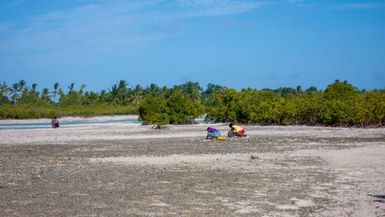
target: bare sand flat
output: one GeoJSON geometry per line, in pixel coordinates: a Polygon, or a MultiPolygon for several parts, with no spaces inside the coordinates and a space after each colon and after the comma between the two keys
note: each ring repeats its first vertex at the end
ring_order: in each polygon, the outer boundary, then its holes
{"type": "MultiPolygon", "coordinates": [[[[0,130],[0,216],[177,216],[370,216],[385,216],[385,129],[338,128],[295,126],[282,127],[276,126],[245,126],[249,137],[222,142],[204,140],[207,124],[171,126],[166,130],[154,130],[150,127],[126,123],[107,123],[95,125],[77,126],[55,129],[32,129],[0,130]]],[[[228,128],[225,124],[215,124],[224,134],[228,128]]]]}

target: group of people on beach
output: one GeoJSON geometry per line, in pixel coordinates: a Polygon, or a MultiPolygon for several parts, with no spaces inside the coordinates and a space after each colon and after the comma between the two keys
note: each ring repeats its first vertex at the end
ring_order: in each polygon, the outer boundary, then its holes
{"type": "Polygon", "coordinates": [[[207,135],[206,139],[223,140],[227,140],[227,138],[239,137],[243,137],[246,136],[246,132],[245,131],[241,126],[230,123],[229,125],[230,129],[228,132],[227,137],[222,135],[218,129],[210,127],[207,128],[207,135]]]}
{"type": "MultiPolygon", "coordinates": [[[[242,137],[246,136],[245,131],[241,126],[230,123],[229,125],[230,129],[228,132],[227,137],[222,135],[218,129],[212,127],[208,127],[207,130],[207,135],[206,139],[221,140],[227,140],[227,138],[238,137],[242,137]]],[[[52,128],[59,128],[59,122],[57,117],[56,116],[52,118],[51,122],[52,128]]]]}

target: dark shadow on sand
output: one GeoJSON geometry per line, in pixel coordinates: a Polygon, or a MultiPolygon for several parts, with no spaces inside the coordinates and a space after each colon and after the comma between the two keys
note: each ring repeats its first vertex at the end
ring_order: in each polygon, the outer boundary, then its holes
{"type": "Polygon", "coordinates": [[[385,195],[379,195],[367,194],[372,197],[373,197],[375,202],[385,203],[385,195]]]}

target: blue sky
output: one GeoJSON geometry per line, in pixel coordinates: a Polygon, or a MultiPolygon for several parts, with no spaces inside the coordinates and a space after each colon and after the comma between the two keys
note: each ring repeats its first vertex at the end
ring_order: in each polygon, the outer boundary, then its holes
{"type": "Polygon", "coordinates": [[[28,84],[37,83],[41,87],[52,87],[54,82],[59,82],[65,88],[69,83],[86,84],[86,90],[96,90],[107,89],[122,78],[132,86],[138,84],[145,86],[154,83],[160,86],[171,86],[189,81],[198,81],[204,88],[209,82],[236,88],[274,88],[286,86],[293,87],[300,85],[304,88],[312,86],[323,88],[336,79],[347,80],[360,88],[370,89],[377,88],[385,88],[385,0],[337,0],[205,0],[62,0],[58,1],[46,0],[0,0],[0,80],[11,84],[21,79],[26,80],[28,84]]]}

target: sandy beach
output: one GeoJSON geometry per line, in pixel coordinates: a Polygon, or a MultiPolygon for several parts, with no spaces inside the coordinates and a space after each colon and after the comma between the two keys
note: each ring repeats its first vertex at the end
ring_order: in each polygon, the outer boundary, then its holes
{"type": "MultiPolygon", "coordinates": [[[[363,216],[385,216],[385,129],[341,128],[296,126],[244,126],[249,137],[232,139],[228,141],[205,141],[207,124],[169,126],[167,130],[154,130],[150,126],[121,122],[81,125],[55,129],[10,129],[0,130],[0,216],[141,216],[363,216]]],[[[227,124],[212,124],[223,133],[228,132],[227,124]]],[[[125,116],[95,118],[94,120],[125,119],[125,116]]],[[[32,120],[16,120],[17,124],[32,120]]]]}

